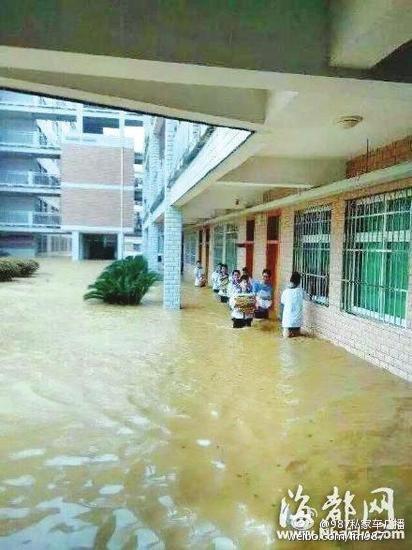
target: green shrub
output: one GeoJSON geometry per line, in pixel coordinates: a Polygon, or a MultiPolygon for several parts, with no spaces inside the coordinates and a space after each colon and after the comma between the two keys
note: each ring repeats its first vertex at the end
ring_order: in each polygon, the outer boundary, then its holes
{"type": "Polygon", "coordinates": [[[155,272],[149,270],[146,259],[141,256],[137,257],[128,257],[123,260],[116,260],[103,270],[94,283],[88,286],[89,290],[84,296],[84,300],[94,299],[101,300],[107,303],[125,305],[138,305],[143,297],[152,285],[159,279],[155,272]]]}
{"type": "Polygon", "coordinates": [[[17,270],[17,268],[11,264],[10,264],[0,261],[0,282],[4,282],[12,280],[12,278],[16,276],[17,270]]]}
{"type": "Polygon", "coordinates": [[[25,259],[10,257],[5,258],[0,258],[0,264],[9,266],[9,267],[13,272],[13,277],[28,277],[32,276],[35,271],[40,267],[37,261],[30,259],[25,259]]]}

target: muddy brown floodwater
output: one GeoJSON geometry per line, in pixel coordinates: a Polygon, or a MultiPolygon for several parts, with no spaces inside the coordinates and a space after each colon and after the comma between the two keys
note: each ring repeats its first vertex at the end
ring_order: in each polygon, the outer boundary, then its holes
{"type": "MultiPolygon", "coordinates": [[[[82,302],[82,293],[105,264],[98,262],[72,263],[67,260],[43,260],[37,277],[0,284],[1,474],[0,547],[6,549],[125,548],[215,549],[305,548],[305,543],[283,543],[275,540],[281,498],[300,484],[321,516],[326,497],[336,485],[341,493],[351,490],[358,518],[363,516],[363,499],[371,500],[370,491],[383,486],[394,489],[396,517],[411,521],[411,393],[409,384],[324,341],[306,338],[282,340],[277,324],[262,324],[238,331],[231,329],[227,307],[217,303],[209,289],[184,288],[184,310],[175,313],[162,310],[160,286],[152,290],[138,308],[82,302]]],[[[321,548],[376,548],[366,542],[354,544],[322,543],[321,548]]],[[[379,548],[407,548],[408,542],[379,543],[379,548]]]]}

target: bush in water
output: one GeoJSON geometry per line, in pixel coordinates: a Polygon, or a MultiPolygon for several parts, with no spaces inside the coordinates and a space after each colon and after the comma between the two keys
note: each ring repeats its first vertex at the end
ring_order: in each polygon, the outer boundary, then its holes
{"type": "Polygon", "coordinates": [[[107,303],[125,305],[138,305],[143,297],[152,285],[159,279],[155,272],[149,270],[146,259],[142,256],[137,256],[115,261],[105,268],[93,284],[89,285],[89,290],[84,296],[84,300],[94,299],[101,300],[107,303]]]}
{"type": "Polygon", "coordinates": [[[28,277],[32,276],[35,271],[40,267],[37,261],[30,259],[24,259],[9,257],[2,257],[0,260],[0,268],[1,272],[0,277],[0,281],[6,281],[10,280],[14,277],[28,277]]]}

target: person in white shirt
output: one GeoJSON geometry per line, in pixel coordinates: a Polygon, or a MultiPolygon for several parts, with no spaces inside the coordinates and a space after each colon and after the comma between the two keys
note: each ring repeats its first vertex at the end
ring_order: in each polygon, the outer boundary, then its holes
{"type": "Polygon", "coordinates": [[[222,264],[221,269],[219,281],[219,289],[218,294],[222,303],[228,303],[229,299],[229,292],[228,294],[230,280],[229,282],[229,278],[228,267],[226,264],[222,264]]]}
{"type": "Polygon", "coordinates": [[[205,277],[203,268],[200,261],[196,261],[196,266],[194,269],[194,273],[195,281],[194,283],[196,287],[200,287],[205,285],[205,277]]]}
{"type": "Polygon", "coordinates": [[[231,316],[233,324],[233,328],[251,327],[252,324],[255,306],[255,297],[250,288],[247,275],[243,275],[237,284],[232,286],[232,291],[229,302],[229,305],[231,309],[231,316]],[[242,303],[237,299],[242,298],[242,303]]]}
{"type": "Polygon", "coordinates": [[[212,274],[212,288],[213,292],[217,294],[219,292],[220,284],[220,276],[222,264],[218,263],[215,269],[212,274]]]}
{"type": "Polygon", "coordinates": [[[238,269],[234,269],[232,272],[228,288],[228,291],[229,299],[232,294],[237,291],[238,286],[239,288],[240,276],[240,272],[238,269]]]}
{"type": "Polygon", "coordinates": [[[300,287],[301,277],[298,272],[293,272],[290,281],[289,287],[282,292],[281,299],[281,303],[283,306],[282,323],[283,335],[285,338],[290,337],[299,336],[301,327],[303,323],[303,308],[304,290],[300,287]]]}

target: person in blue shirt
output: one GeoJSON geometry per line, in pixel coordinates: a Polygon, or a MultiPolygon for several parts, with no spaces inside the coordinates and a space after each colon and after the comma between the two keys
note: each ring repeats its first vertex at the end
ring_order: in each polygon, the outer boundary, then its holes
{"type": "Polygon", "coordinates": [[[256,297],[256,303],[255,318],[260,319],[268,319],[269,314],[269,310],[272,304],[273,296],[273,290],[272,286],[270,282],[271,275],[271,271],[268,269],[264,269],[262,272],[262,281],[255,281],[253,285],[253,292],[256,297]]]}

